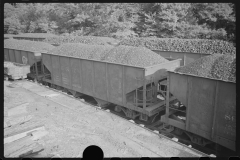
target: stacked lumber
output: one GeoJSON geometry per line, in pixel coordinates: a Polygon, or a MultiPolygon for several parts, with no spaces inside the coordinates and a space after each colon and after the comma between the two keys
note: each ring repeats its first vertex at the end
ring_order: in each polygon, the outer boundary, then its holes
{"type": "Polygon", "coordinates": [[[26,122],[22,125],[13,125],[12,127],[6,128],[4,130],[4,156],[7,157],[22,157],[27,156],[34,153],[38,153],[44,150],[44,146],[37,141],[48,133],[45,129],[44,125],[39,123],[33,122],[28,122],[30,121],[26,122]]]}
{"type": "Polygon", "coordinates": [[[4,62],[4,74],[8,76],[13,79],[15,79],[26,78],[28,73],[30,73],[30,66],[28,65],[21,64],[10,62],[4,62]]]}
{"type": "Polygon", "coordinates": [[[11,143],[8,143],[4,145],[4,156],[7,157],[21,157],[25,156],[34,152],[39,152],[43,150],[43,146],[40,144],[32,140],[31,135],[21,138],[11,143]]]}
{"type": "Polygon", "coordinates": [[[25,105],[20,105],[16,107],[9,109],[6,110],[6,115],[4,118],[4,157],[25,157],[34,154],[36,154],[44,150],[44,148],[42,144],[40,144],[38,140],[44,136],[48,134],[48,133],[45,129],[44,123],[45,122],[41,121],[34,120],[33,115],[26,115],[26,105],[24,104],[25,105]]]}

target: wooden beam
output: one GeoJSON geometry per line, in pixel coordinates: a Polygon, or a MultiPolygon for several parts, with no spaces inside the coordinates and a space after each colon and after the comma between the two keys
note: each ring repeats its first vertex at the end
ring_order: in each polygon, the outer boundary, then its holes
{"type": "Polygon", "coordinates": [[[20,133],[6,138],[4,138],[4,144],[10,143],[20,139],[29,135],[30,133],[31,135],[31,133],[35,135],[35,137],[33,137],[33,140],[38,138],[40,136],[35,132],[37,131],[41,131],[41,132],[45,130],[44,126],[42,126],[31,130],[29,130],[25,132],[20,133]],[[34,132],[36,133],[32,133],[33,132],[34,132]]]}

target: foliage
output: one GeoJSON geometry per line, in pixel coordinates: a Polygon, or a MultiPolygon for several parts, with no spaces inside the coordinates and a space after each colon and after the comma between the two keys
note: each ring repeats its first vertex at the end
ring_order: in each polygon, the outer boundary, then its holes
{"type": "Polygon", "coordinates": [[[4,7],[4,22],[5,26],[10,26],[6,30],[7,33],[17,33],[21,32],[28,33],[49,33],[62,34],[76,36],[105,36],[118,38],[141,37],[175,38],[216,39],[231,41],[235,41],[236,20],[235,9],[235,4],[227,3],[17,3],[13,6],[5,2],[4,7]]]}

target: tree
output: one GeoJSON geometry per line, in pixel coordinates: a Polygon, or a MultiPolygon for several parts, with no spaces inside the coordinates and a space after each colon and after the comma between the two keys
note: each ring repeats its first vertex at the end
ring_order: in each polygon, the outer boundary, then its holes
{"type": "Polygon", "coordinates": [[[18,19],[15,15],[10,16],[12,17],[8,17],[4,19],[4,25],[7,26],[6,31],[6,33],[15,34],[16,34],[20,33],[22,29],[22,25],[20,23],[18,19]]]}
{"type": "Polygon", "coordinates": [[[4,23],[6,31],[17,33],[20,32],[49,32],[59,34],[66,33],[72,35],[81,35],[104,36],[120,38],[131,37],[159,37],[194,38],[220,39],[231,41],[235,40],[236,23],[235,12],[235,4],[227,3],[17,3],[13,5],[6,3],[4,6],[4,23]]]}
{"type": "Polygon", "coordinates": [[[191,4],[190,16],[195,17],[198,25],[206,24],[209,28],[210,32],[212,32],[213,37],[220,37],[216,35],[222,34],[221,39],[235,39],[231,37],[236,34],[235,33],[235,21],[236,23],[235,14],[235,6],[234,4],[226,3],[193,3],[195,4],[191,4]]]}
{"type": "Polygon", "coordinates": [[[10,5],[12,4],[6,3],[4,5],[4,19],[10,17],[14,14],[15,10],[14,6],[10,5]]]}

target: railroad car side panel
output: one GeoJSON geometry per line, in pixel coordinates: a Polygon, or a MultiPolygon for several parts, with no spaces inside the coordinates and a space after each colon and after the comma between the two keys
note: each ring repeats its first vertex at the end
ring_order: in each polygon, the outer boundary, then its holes
{"type": "Polygon", "coordinates": [[[144,75],[144,70],[142,69],[131,67],[125,67],[125,92],[128,93],[136,89],[137,88],[142,87],[143,85],[143,79],[145,78],[144,75]]]}
{"type": "Polygon", "coordinates": [[[52,71],[53,82],[58,85],[61,86],[61,76],[60,69],[59,58],[60,57],[56,56],[51,55],[52,63],[52,68],[53,66],[52,71]]]}
{"type": "MultiPolygon", "coordinates": [[[[131,67],[125,67],[125,72],[124,74],[125,78],[124,82],[125,90],[125,94],[123,95],[126,95],[126,102],[134,103],[134,98],[136,95],[135,90],[138,88],[142,87],[144,85],[144,81],[143,81],[145,77],[144,78],[144,74],[145,74],[143,69],[131,67]]],[[[136,98],[141,99],[143,99],[143,95],[141,91],[139,91],[137,92],[141,94],[140,95],[138,94],[139,97],[136,98]]]]}
{"type": "Polygon", "coordinates": [[[30,65],[30,63],[28,57],[28,52],[26,51],[21,51],[21,59],[22,63],[26,63],[26,64],[30,65]]]}
{"type": "Polygon", "coordinates": [[[80,92],[81,92],[81,81],[82,83],[81,76],[81,63],[80,59],[72,58],[70,58],[70,63],[72,79],[72,88],[77,91],[80,92]]]}
{"type": "Polygon", "coordinates": [[[107,84],[106,77],[106,63],[97,62],[93,62],[94,68],[94,89],[95,97],[103,100],[108,100],[107,93],[107,86],[106,82],[107,84]]]}
{"type": "Polygon", "coordinates": [[[10,61],[9,54],[9,49],[4,49],[4,60],[6,61],[10,61]]]}
{"type": "Polygon", "coordinates": [[[93,93],[93,73],[94,69],[93,68],[92,61],[88,60],[81,60],[82,74],[82,81],[83,93],[94,96],[93,93]]]}
{"type": "Polygon", "coordinates": [[[219,82],[218,86],[218,90],[217,97],[215,122],[214,131],[214,136],[216,136],[217,141],[223,145],[229,146],[230,148],[235,149],[236,133],[236,84],[233,83],[219,82]],[[227,140],[222,140],[225,139],[227,140]]]}
{"type": "Polygon", "coordinates": [[[27,59],[28,58],[29,65],[32,65],[36,62],[35,57],[33,52],[27,52],[27,57],[28,55],[27,59]]]}
{"type": "Polygon", "coordinates": [[[188,115],[189,119],[187,120],[189,124],[188,132],[189,131],[211,140],[211,136],[212,128],[214,111],[216,86],[216,81],[213,80],[196,77],[189,76],[188,82],[189,82],[188,88],[190,93],[188,99],[188,115]]]}
{"type": "Polygon", "coordinates": [[[13,49],[9,49],[9,53],[10,61],[12,62],[16,62],[15,57],[14,50],[13,49]]]}
{"type": "Polygon", "coordinates": [[[50,55],[46,54],[42,54],[42,59],[43,63],[47,69],[51,72],[52,72],[52,64],[50,55]]]}
{"type": "Polygon", "coordinates": [[[72,88],[71,83],[71,75],[70,68],[69,59],[70,58],[66,57],[59,56],[60,60],[61,77],[62,82],[62,86],[70,89],[72,88]]]}
{"type": "Polygon", "coordinates": [[[123,104],[123,93],[122,82],[123,74],[122,69],[122,65],[110,64],[109,63],[107,69],[108,81],[108,88],[109,98],[110,102],[117,104],[123,104]]]}
{"type": "Polygon", "coordinates": [[[171,93],[182,103],[186,106],[188,107],[187,96],[188,85],[187,80],[188,82],[188,77],[186,76],[181,75],[172,73],[170,72],[168,72],[169,76],[170,92],[171,93]]]}
{"type": "Polygon", "coordinates": [[[16,62],[22,64],[23,64],[21,56],[21,51],[17,50],[14,50],[14,53],[16,58],[16,62]]]}

